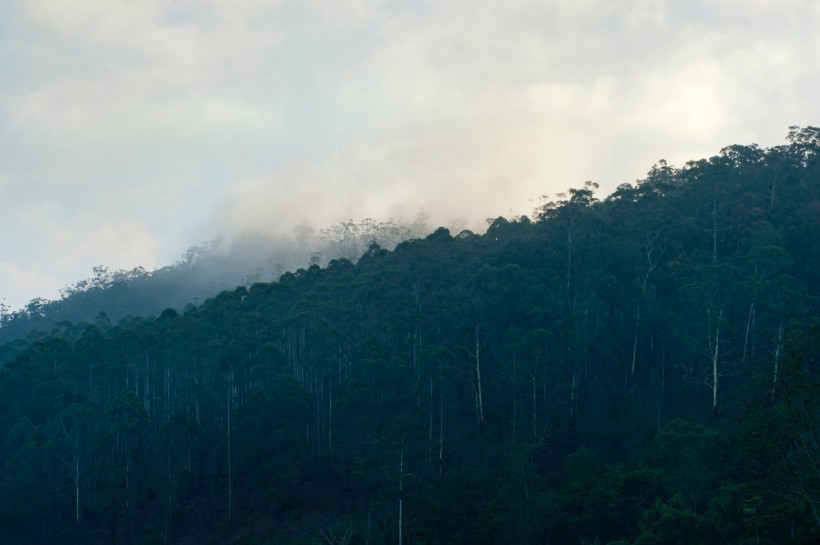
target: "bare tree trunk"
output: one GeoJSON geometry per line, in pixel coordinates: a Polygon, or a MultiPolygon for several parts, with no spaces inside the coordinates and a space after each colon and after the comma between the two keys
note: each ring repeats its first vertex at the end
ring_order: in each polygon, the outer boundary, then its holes
{"type": "Polygon", "coordinates": [[[403,541],[403,465],[404,445],[404,441],[402,438],[402,447],[400,457],[400,477],[399,496],[398,519],[398,544],[402,545],[403,541]]]}
{"type": "Polygon", "coordinates": [[[716,410],[717,405],[718,391],[718,367],[719,345],[719,339],[720,327],[718,324],[716,331],[715,348],[713,358],[713,410],[716,410]]]}
{"type": "Polygon", "coordinates": [[[328,430],[328,453],[332,452],[332,378],[329,382],[329,407],[328,430]]]}
{"type": "Polygon", "coordinates": [[[635,333],[634,331],[633,344],[632,356],[631,369],[631,376],[634,381],[634,377],[636,365],[636,359],[638,340],[638,334],[640,323],[640,317],[641,313],[640,304],[636,305],[635,333]]]}
{"type": "Polygon", "coordinates": [[[648,264],[648,268],[643,280],[642,287],[642,291],[646,292],[648,281],[652,272],[656,269],[659,261],[659,259],[664,252],[664,247],[658,248],[657,240],[659,237],[659,233],[648,231],[645,238],[645,247],[648,264]],[[658,255],[653,255],[656,249],[660,249],[658,255]]]}
{"type": "Polygon", "coordinates": [[[778,176],[775,176],[772,183],[772,187],[770,199],[770,208],[774,207],[775,200],[776,186],[778,180],[778,176]]]}
{"type": "Polygon", "coordinates": [[[80,522],[80,478],[79,480],[80,470],[79,457],[77,453],[74,458],[75,464],[74,473],[75,495],[75,521],[78,526],[80,522]]]}
{"type": "Polygon", "coordinates": [[[773,401],[777,384],[779,367],[779,359],[781,351],[782,344],[783,330],[783,322],[781,321],[779,325],[778,332],[777,346],[776,347],[774,361],[773,378],[771,394],[772,401],[773,401]]]}
{"type": "Polygon", "coordinates": [[[443,463],[443,406],[444,408],[443,394],[440,394],[440,407],[439,436],[439,453],[438,457],[439,463],[439,480],[441,479],[443,471],[442,465],[443,463]]]}
{"type": "Polygon", "coordinates": [[[428,461],[432,467],[433,436],[433,413],[434,409],[433,386],[433,380],[431,376],[429,382],[429,392],[430,400],[429,411],[428,434],[428,443],[429,447],[428,452],[428,461]]]}
{"type": "Polygon", "coordinates": [[[171,473],[170,450],[167,453],[167,471],[168,483],[167,510],[165,519],[164,534],[164,543],[167,545],[169,541],[169,535],[172,523],[172,506],[171,483],[171,473]]]}
{"type": "MultiPolygon", "coordinates": [[[[720,309],[717,319],[714,342],[712,340],[710,330],[708,333],[708,339],[712,362],[712,382],[711,386],[713,391],[712,401],[713,401],[712,407],[713,411],[717,411],[718,387],[719,376],[718,369],[720,341],[720,324],[722,317],[723,309],[720,309]]],[[[711,311],[707,309],[707,314],[709,326],[711,329],[711,311]]]]}
{"type": "MultiPolygon", "coordinates": [[[[650,231],[647,231],[644,243],[647,261],[647,269],[642,282],[641,290],[645,294],[647,290],[648,281],[653,271],[657,268],[660,258],[664,252],[664,248],[658,244],[659,233],[650,231]]],[[[634,331],[632,353],[630,372],[630,378],[634,381],[636,365],[641,313],[641,305],[639,299],[636,305],[635,329],[634,331]]],[[[625,377],[625,389],[627,386],[627,377],[625,377]]]]}
{"type": "Polygon", "coordinates": [[[234,506],[233,505],[233,492],[232,457],[231,434],[231,411],[233,392],[233,372],[231,368],[229,372],[229,387],[227,419],[228,427],[228,478],[228,520],[229,524],[232,523],[234,506]]]}
{"type": "Polygon", "coordinates": [[[717,263],[717,224],[716,197],[716,193],[713,200],[713,263],[717,263]]]}
{"type": "Polygon", "coordinates": [[[76,439],[72,440],[62,419],[63,418],[58,417],[67,440],[71,449],[71,454],[73,463],[71,467],[72,479],[75,490],[75,522],[79,527],[80,519],[80,463],[79,440],[78,434],[74,434],[76,439]]]}
{"type": "Polygon", "coordinates": [[[529,373],[532,383],[532,440],[534,444],[537,439],[537,387],[536,374],[534,371],[530,371],[529,373]]]}
{"type": "Polygon", "coordinates": [[[477,323],[475,333],[475,363],[477,382],[477,394],[479,423],[482,424],[484,419],[483,409],[482,385],[481,380],[480,357],[479,326],[477,323]]]}
{"type": "Polygon", "coordinates": [[[661,386],[662,390],[665,390],[665,372],[666,360],[665,341],[665,337],[662,342],[662,357],[661,380],[661,386]]]}
{"type": "Polygon", "coordinates": [[[567,232],[567,241],[568,245],[567,260],[567,289],[569,290],[571,287],[572,254],[573,244],[572,235],[574,228],[574,217],[571,217],[567,232]]]}
{"type": "Polygon", "coordinates": [[[744,345],[742,358],[742,362],[746,361],[748,343],[751,326],[754,320],[755,310],[755,303],[754,298],[751,303],[748,315],[747,324],[744,340],[744,345]]]}
{"type": "Polygon", "coordinates": [[[512,429],[512,441],[514,445],[516,441],[516,431],[517,409],[517,398],[516,361],[516,357],[513,353],[513,373],[512,377],[513,387],[513,406],[512,429]]]}

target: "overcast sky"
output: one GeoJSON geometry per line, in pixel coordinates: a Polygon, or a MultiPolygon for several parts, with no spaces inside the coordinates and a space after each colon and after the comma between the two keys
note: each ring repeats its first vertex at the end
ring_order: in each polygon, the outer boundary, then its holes
{"type": "Polygon", "coordinates": [[[0,0],[0,299],[17,308],[37,296],[57,298],[59,288],[91,275],[92,265],[153,268],[174,262],[187,247],[218,234],[230,235],[249,229],[285,234],[304,221],[320,228],[346,218],[412,218],[423,209],[437,225],[457,220],[475,226],[489,216],[529,214],[541,195],[596,180],[604,193],[644,175],[660,157],[676,165],[712,155],[732,143],[783,144],[788,125],[818,125],[820,99],[820,1],[804,0],[440,0],[428,2],[341,0],[0,0]]]}

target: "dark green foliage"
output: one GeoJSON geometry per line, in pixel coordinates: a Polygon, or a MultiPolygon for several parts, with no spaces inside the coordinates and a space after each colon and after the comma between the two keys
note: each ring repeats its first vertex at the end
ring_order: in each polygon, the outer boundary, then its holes
{"type": "MultiPolygon", "coordinates": [[[[226,248],[221,238],[189,248],[177,263],[150,272],[140,267],[130,270],[111,271],[102,265],[93,267],[94,276],[60,290],[61,298],[57,300],[35,299],[23,308],[12,312],[4,303],[0,302],[0,344],[25,338],[39,331],[71,333],[70,323],[93,323],[103,330],[126,316],[156,315],[169,307],[180,310],[236,285],[248,286],[269,279],[276,279],[283,273],[306,265],[359,258],[372,243],[392,248],[401,241],[421,236],[427,232],[425,215],[420,213],[412,224],[392,220],[377,222],[369,218],[356,222],[348,220],[317,232],[306,225],[294,228],[294,236],[272,237],[251,233],[240,235],[226,248]]],[[[12,358],[0,350],[0,363],[12,358]]]]}
{"type": "Polygon", "coordinates": [[[391,253],[372,243],[356,264],[343,258],[222,293],[200,305],[112,323],[105,314],[82,327],[63,322],[56,330],[0,349],[0,490],[0,532],[14,543],[396,543],[419,544],[495,544],[816,543],[820,537],[820,388],[818,313],[820,250],[817,243],[820,191],[817,128],[792,129],[787,147],[729,146],[718,156],[676,169],[662,162],[636,185],[625,184],[601,202],[591,182],[539,207],[533,220],[496,218],[483,236],[439,229],[423,240],[402,242],[391,253]]]}

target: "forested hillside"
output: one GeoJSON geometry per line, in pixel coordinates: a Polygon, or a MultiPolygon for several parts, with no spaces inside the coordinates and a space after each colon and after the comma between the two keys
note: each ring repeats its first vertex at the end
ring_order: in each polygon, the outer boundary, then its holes
{"type": "Polygon", "coordinates": [[[61,298],[54,300],[36,298],[19,310],[10,309],[0,299],[0,344],[24,338],[33,332],[50,330],[63,322],[105,324],[118,321],[127,316],[159,315],[166,307],[181,311],[189,304],[198,304],[224,290],[276,278],[285,272],[315,264],[320,265],[336,258],[357,260],[373,240],[391,250],[399,242],[429,234],[425,215],[420,212],[412,223],[391,219],[379,222],[369,218],[355,222],[349,219],[318,231],[307,225],[297,226],[291,236],[271,236],[247,231],[227,242],[221,237],[189,248],[176,263],[151,271],[141,267],[130,270],[113,270],[101,265],[93,268],[93,276],[61,289],[61,298]]]}
{"type": "Polygon", "coordinates": [[[439,229],[424,239],[403,242],[390,252],[374,244],[356,263],[342,259],[223,293],[183,312],[169,309],[157,317],[78,325],[63,322],[54,330],[2,348],[8,361],[0,371],[0,534],[12,543],[473,544],[812,544],[820,541],[820,292],[820,128],[791,128],[788,144],[768,149],[736,145],[677,170],[661,161],[644,179],[599,201],[592,183],[543,201],[532,218],[496,218],[483,235],[439,229]]]}

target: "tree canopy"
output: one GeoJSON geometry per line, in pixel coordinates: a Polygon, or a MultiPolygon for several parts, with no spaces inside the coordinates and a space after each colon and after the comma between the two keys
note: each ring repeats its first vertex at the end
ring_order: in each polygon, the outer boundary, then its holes
{"type": "MultiPolygon", "coordinates": [[[[323,543],[490,544],[817,543],[820,538],[820,389],[818,301],[820,286],[820,129],[792,127],[783,147],[729,146],[716,156],[675,168],[662,161],[640,180],[600,199],[592,182],[542,203],[531,218],[494,218],[483,235],[439,229],[422,239],[404,240],[390,250],[372,242],[360,251],[283,274],[274,282],[248,282],[194,305],[122,319],[99,313],[105,305],[88,302],[96,318],[75,322],[57,320],[47,302],[34,302],[26,312],[46,319],[50,329],[0,346],[0,529],[14,543],[323,543]]],[[[118,282],[100,268],[96,297],[117,299],[118,282]]],[[[342,237],[362,227],[342,224],[342,237]]]]}

